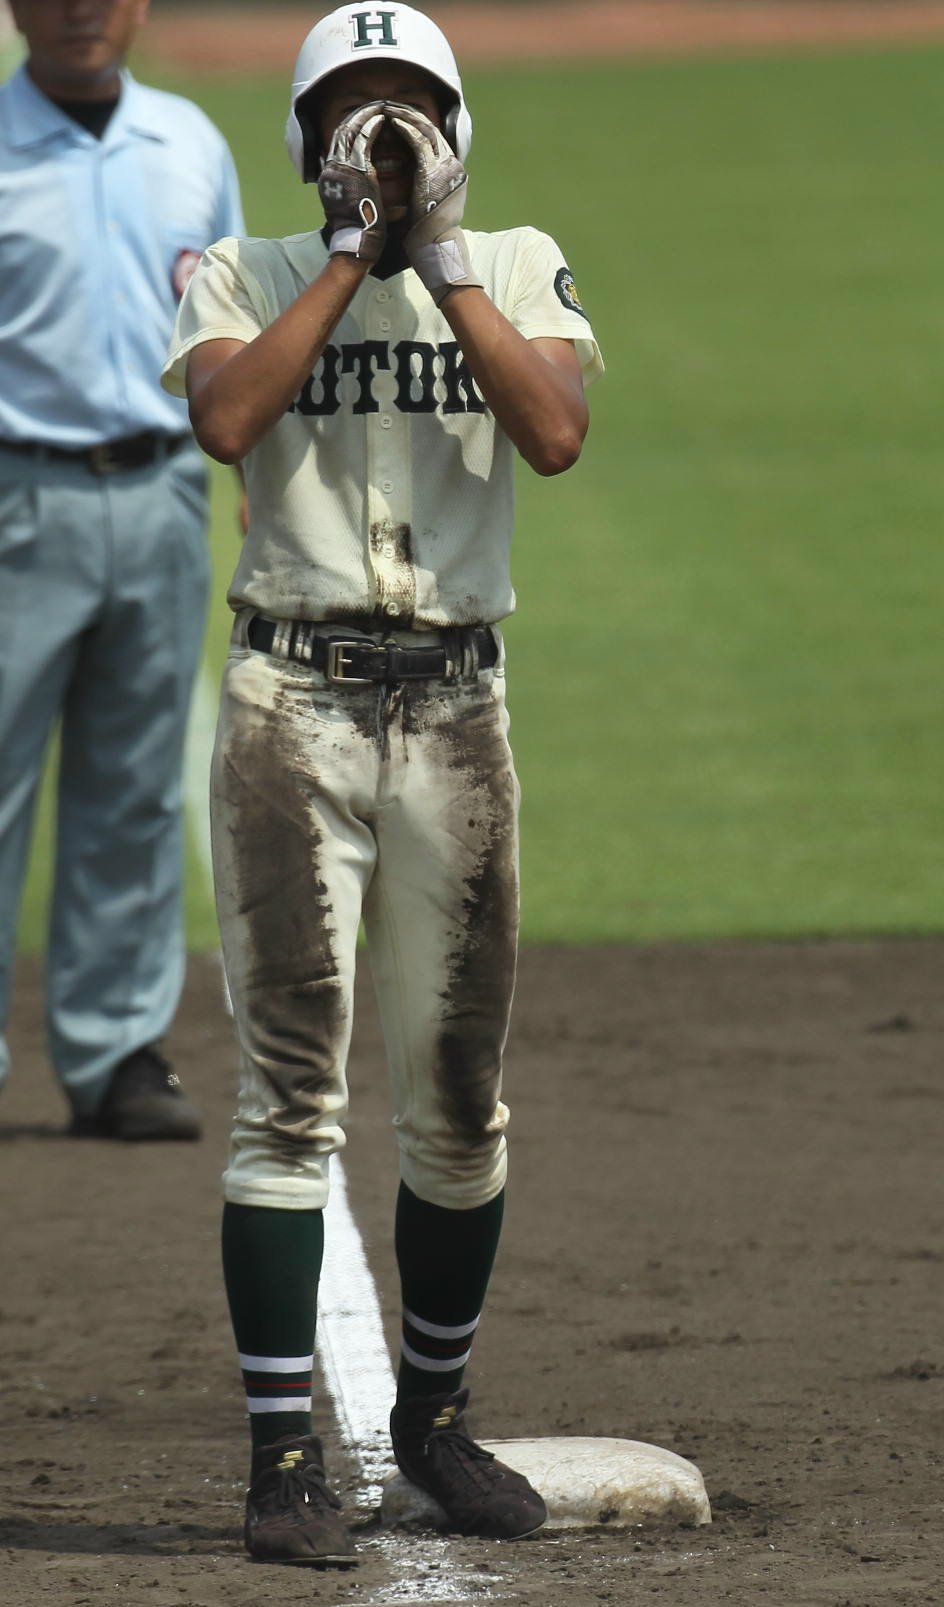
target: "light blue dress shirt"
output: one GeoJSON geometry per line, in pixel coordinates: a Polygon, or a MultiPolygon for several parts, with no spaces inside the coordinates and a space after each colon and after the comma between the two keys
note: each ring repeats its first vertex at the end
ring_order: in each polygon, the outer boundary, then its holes
{"type": "Polygon", "coordinates": [[[23,65],[0,90],[0,441],[31,441],[77,449],[147,430],[179,434],[188,428],[186,405],[161,390],[159,379],[186,275],[207,245],[224,236],[245,234],[234,164],[222,135],[192,102],[139,84],[124,71],[119,103],[100,141],[62,112],[35,86],[23,65]]]}

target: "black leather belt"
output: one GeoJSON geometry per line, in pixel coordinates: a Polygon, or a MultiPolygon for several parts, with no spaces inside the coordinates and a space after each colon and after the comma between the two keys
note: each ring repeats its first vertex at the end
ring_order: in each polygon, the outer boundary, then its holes
{"type": "Polygon", "coordinates": [[[330,633],[321,635],[309,621],[281,622],[257,614],[249,623],[246,639],[253,650],[272,653],[277,631],[283,633],[279,656],[322,670],[330,683],[352,685],[395,682],[418,679],[444,679],[450,673],[462,672],[465,647],[474,647],[478,668],[492,668],[497,661],[498,648],[495,636],[487,627],[451,629],[456,645],[451,648],[445,644],[417,647],[404,647],[392,641],[378,644],[368,638],[352,638],[330,633]]]}
{"type": "Polygon", "coordinates": [[[68,463],[87,468],[94,475],[103,476],[147,466],[158,460],[173,455],[193,438],[187,433],[176,436],[150,431],[102,443],[89,448],[73,449],[40,442],[0,440],[0,450],[37,459],[68,463]]]}

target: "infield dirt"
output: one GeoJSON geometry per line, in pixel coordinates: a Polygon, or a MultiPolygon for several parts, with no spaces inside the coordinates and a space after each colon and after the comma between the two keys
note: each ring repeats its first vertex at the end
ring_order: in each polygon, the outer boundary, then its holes
{"type": "MultiPolygon", "coordinates": [[[[44,1060],[37,965],[21,964],[12,1037],[15,1073],[0,1102],[4,1251],[0,1306],[0,1363],[6,1383],[0,1442],[0,1571],[4,1606],[271,1607],[284,1603],[487,1603],[589,1607],[597,1602],[862,1607],[940,1602],[944,1567],[940,1483],[944,1433],[942,1083],[942,942],[526,951],[507,1066],[513,1162],[506,1235],[473,1362],[474,1426],[483,1437],[593,1435],[646,1439],[694,1459],[706,1478],[716,1521],[702,1530],[553,1532],[516,1545],[382,1537],[357,1501],[357,1471],[346,1459],[319,1386],[318,1426],[359,1531],[363,1562],[358,1571],[323,1575],[250,1565],[239,1540],[246,1456],[243,1406],[217,1264],[218,1189],[236,1061],[215,960],[194,959],[171,1047],[186,1087],[206,1112],[207,1136],[199,1146],[133,1147],[63,1139],[64,1108],[44,1060]]],[[[350,1197],[379,1293],[391,1353],[397,1343],[397,1295],[390,1222],[397,1177],[377,1021],[365,987],[350,1066],[353,1103],[346,1167],[350,1197]]]]}
{"type": "MultiPolygon", "coordinates": [[[[445,5],[423,5],[446,30],[460,62],[466,65],[508,61],[569,60],[735,53],[763,54],[775,51],[884,46],[894,42],[919,44],[944,37],[944,0],[579,0],[549,0],[545,3],[469,3],[453,0],[445,5]]],[[[255,72],[285,72],[312,22],[332,8],[330,4],[305,8],[275,4],[258,7],[190,4],[157,8],[141,38],[141,49],[180,70],[237,75],[255,72]]]]}

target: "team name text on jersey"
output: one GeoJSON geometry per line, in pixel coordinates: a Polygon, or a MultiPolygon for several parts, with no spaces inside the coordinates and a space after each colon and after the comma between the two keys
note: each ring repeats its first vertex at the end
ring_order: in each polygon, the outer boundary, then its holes
{"type": "Polygon", "coordinates": [[[342,377],[352,373],[356,382],[352,411],[356,416],[380,411],[380,403],[372,392],[375,373],[393,371],[396,377],[397,391],[392,404],[403,413],[434,413],[440,406],[443,414],[486,413],[486,404],[478,392],[457,342],[443,342],[437,346],[427,342],[402,340],[391,348],[387,341],[369,340],[356,343],[328,344],[311,376],[287,411],[309,416],[335,415],[342,407],[342,377]]]}

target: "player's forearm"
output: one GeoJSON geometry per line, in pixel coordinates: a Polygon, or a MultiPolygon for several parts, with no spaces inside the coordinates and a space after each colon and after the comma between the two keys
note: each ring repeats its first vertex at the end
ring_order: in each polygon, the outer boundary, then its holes
{"type": "Polygon", "coordinates": [[[590,420],[581,383],[546,359],[535,344],[521,335],[480,288],[455,290],[442,301],[441,310],[457,337],[465,360],[492,413],[530,467],[543,476],[551,476],[568,470],[578,459],[590,420]]]}
{"type": "Polygon", "coordinates": [[[192,360],[188,374],[188,393],[192,425],[199,444],[215,460],[229,464],[238,463],[279,422],[309,378],[339,320],[344,313],[365,274],[366,267],[351,256],[333,256],[318,278],[269,326],[212,372],[202,375],[192,360]]]}

